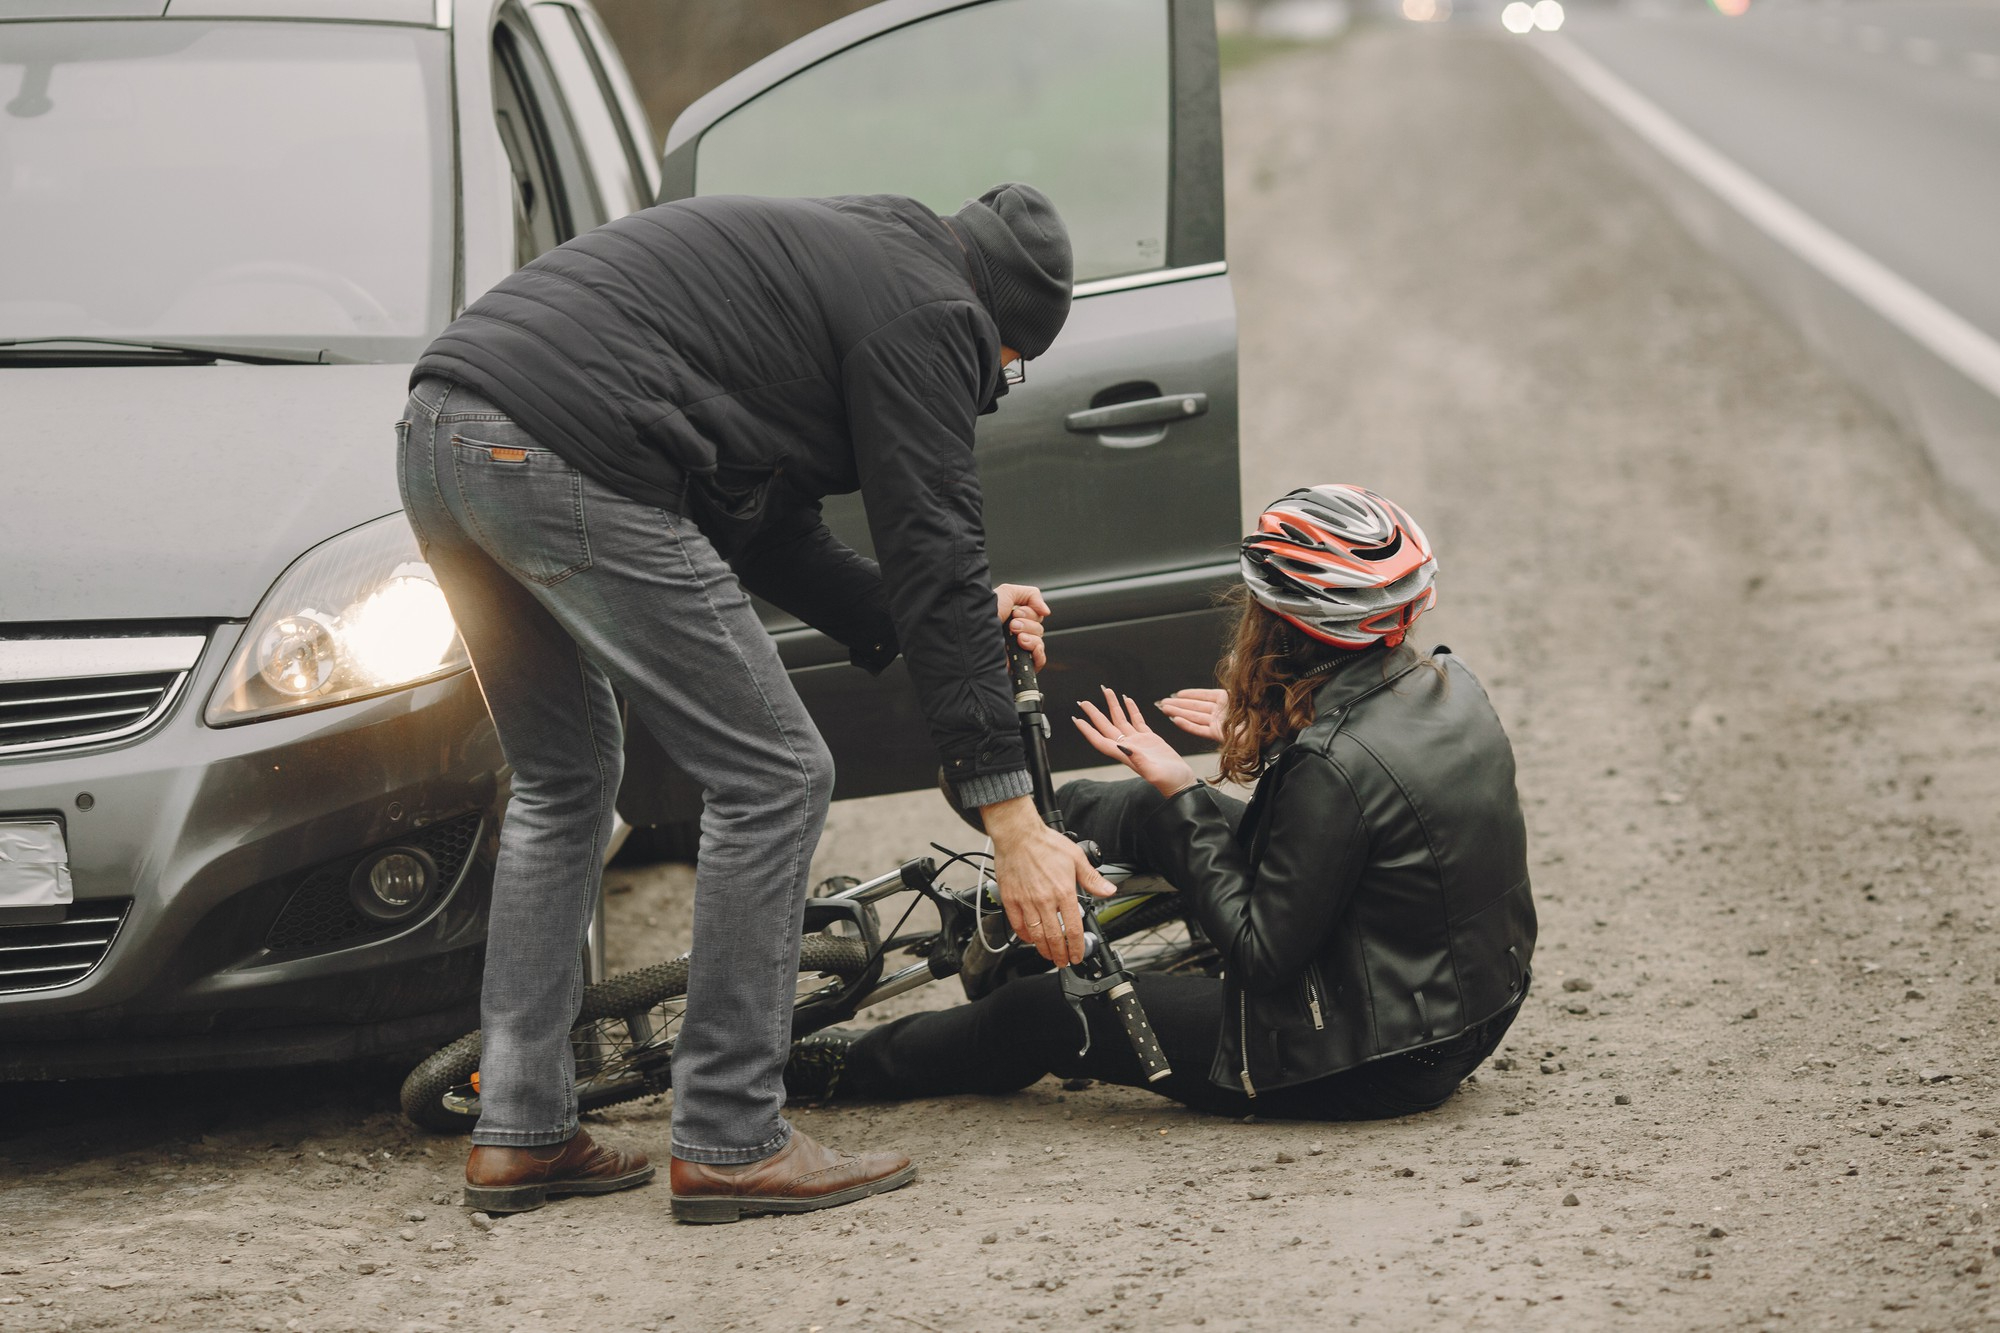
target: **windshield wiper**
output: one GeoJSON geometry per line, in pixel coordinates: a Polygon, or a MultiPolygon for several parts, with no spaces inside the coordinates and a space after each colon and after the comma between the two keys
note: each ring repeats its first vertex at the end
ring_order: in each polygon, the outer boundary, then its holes
{"type": "Polygon", "coordinates": [[[0,340],[0,358],[7,358],[9,352],[18,352],[23,360],[58,360],[66,352],[112,357],[120,353],[165,355],[187,358],[190,362],[224,360],[252,364],[315,364],[354,363],[354,359],[323,349],[307,349],[252,343],[192,343],[81,336],[57,336],[0,340]]]}

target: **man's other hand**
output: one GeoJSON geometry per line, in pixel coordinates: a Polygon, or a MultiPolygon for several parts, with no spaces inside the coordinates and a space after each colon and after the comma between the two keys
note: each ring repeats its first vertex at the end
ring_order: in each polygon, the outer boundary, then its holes
{"type": "Polygon", "coordinates": [[[1046,663],[1046,652],[1043,640],[1043,621],[1051,614],[1040,588],[1024,585],[1000,584],[995,589],[998,613],[1006,628],[1022,649],[1030,653],[1036,670],[1042,669],[1046,663]]]}
{"type": "Polygon", "coordinates": [[[1082,849],[1043,822],[1029,797],[1023,796],[981,807],[981,816],[994,843],[995,875],[1001,900],[1015,934],[1049,961],[1059,966],[1079,962],[1084,958],[1083,924],[1076,898],[1079,887],[1097,897],[1110,897],[1116,890],[1090,864],[1082,849]]]}

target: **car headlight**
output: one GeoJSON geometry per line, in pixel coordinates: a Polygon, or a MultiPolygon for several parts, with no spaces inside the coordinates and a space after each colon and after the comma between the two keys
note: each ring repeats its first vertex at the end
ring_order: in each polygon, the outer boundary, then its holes
{"type": "Polygon", "coordinates": [[[278,579],[249,623],[234,656],[209,702],[204,720],[214,727],[350,701],[400,689],[465,669],[469,663],[447,603],[402,514],[364,524],[307,552],[278,579]]]}

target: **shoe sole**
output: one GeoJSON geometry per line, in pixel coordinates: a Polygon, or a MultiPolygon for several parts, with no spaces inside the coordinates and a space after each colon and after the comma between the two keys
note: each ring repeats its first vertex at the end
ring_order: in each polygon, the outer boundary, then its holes
{"type": "Polygon", "coordinates": [[[677,1222],[698,1225],[732,1223],[746,1217],[770,1214],[796,1214],[845,1205],[873,1195],[889,1192],[911,1183],[917,1177],[917,1166],[913,1164],[890,1175],[826,1195],[810,1198],[763,1196],[673,1196],[671,1202],[672,1215],[677,1222]]]}
{"type": "Polygon", "coordinates": [[[650,1164],[640,1170],[606,1179],[556,1181],[501,1187],[483,1187],[468,1185],[464,1188],[464,1203],[468,1208],[493,1214],[518,1213],[538,1209],[551,1199],[565,1196],[606,1194],[640,1186],[652,1180],[658,1168],[650,1164]]]}

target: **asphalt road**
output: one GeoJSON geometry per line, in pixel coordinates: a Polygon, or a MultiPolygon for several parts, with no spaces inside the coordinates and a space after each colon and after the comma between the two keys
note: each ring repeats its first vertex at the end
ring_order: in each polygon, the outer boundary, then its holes
{"type": "Polygon", "coordinates": [[[1767,4],[1754,0],[1745,16],[1731,20],[1711,11],[1671,12],[1573,10],[1564,35],[1707,143],[1824,225],[1987,333],[2000,339],[2000,4],[1767,4]]]}
{"type": "MultiPolygon", "coordinates": [[[[1516,745],[1541,927],[1533,989],[1499,1059],[1435,1113],[1372,1125],[1245,1124],[1190,1114],[1138,1090],[1042,1083],[1016,1096],[795,1110],[799,1125],[837,1147],[909,1150],[924,1173],[911,1189],[826,1214],[695,1230],[670,1223],[661,1185],[478,1227],[456,1203],[464,1142],[414,1131],[392,1109],[396,1071],[349,1070],[0,1090],[0,1330],[216,1330],[824,1331],[1440,1329],[1978,1329],[1996,1323],[2000,974],[2000,573],[1945,516],[1918,452],[1692,241],[1614,153],[1557,101],[1521,43],[1406,27],[1363,27],[1340,43],[1236,70],[1226,89],[1232,272],[1241,314],[1245,499],[1256,504],[1304,481],[1361,480],[1408,505],[1439,547],[1441,603],[1419,626],[1423,643],[1449,642],[1484,681],[1516,745]]],[[[839,804],[815,865],[821,873],[870,873],[956,833],[940,802],[922,793],[839,804]]],[[[687,874],[621,872],[611,904],[620,967],[669,954],[687,938],[687,874]]],[[[604,1139],[663,1152],[670,1110],[664,1100],[616,1109],[591,1125],[604,1139]]]]}

